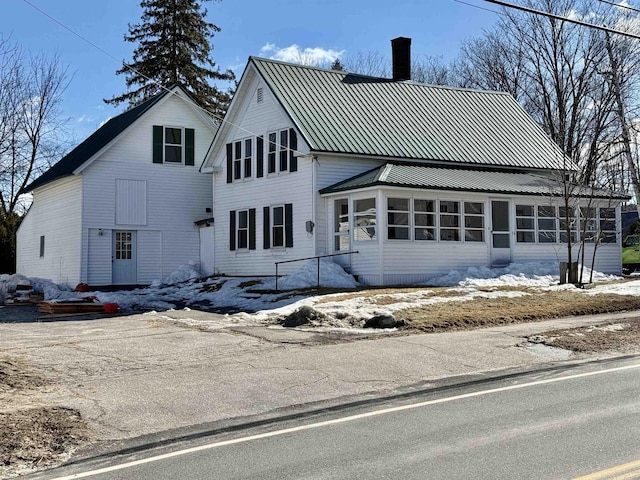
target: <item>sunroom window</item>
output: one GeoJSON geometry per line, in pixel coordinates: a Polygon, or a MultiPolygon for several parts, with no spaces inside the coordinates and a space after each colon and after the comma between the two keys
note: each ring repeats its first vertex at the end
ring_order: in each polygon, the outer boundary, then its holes
{"type": "Polygon", "coordinates": [[[406,198],[388,198],[387,212],[388,228],[388,239],[395,240],[393,239],[404,240],[409,239],[409,233],[410,201],[406,198]]]}
{"type": "Polygon", "coordinates": [[[375,198],[368,198],[366,199],[355,200],[354,205],[354,241],[370,241],[376,239],[376,209],[375,198]]]}

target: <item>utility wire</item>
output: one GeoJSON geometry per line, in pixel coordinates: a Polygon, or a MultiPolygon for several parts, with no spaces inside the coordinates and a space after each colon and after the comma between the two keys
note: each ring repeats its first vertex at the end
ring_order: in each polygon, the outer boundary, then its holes
{"type": "Polygon", "coordinates": [[[479,5],[474,4],[470,3],[460,0],[451,0],[453,1],[457,3],[458,3],[482,10],[494,13],[502,16],[502,12],[488,8],[479,6],[479,5]]]}
{"type": "Polygon", "coordinates": [[[633,7],[620,3],[616,3],[611,1],[605,0],[599,0],[600,2],[608,4],[616,7],[621,8],[627,9],[636,12],[640,12],[640,9],[633,7]]]}
{"type": "Polygon", "coordinates": [[[562,21],[564,21],[587,27],[596,29],[615,34],[624,36],[638,40],[640,40],[640,36],[630,33],[614,29],[604,26],[581,21],[550,13],[518,5],[512,4],[498,0],[484,0],[487,2],[499,5],[505,7],[512,8],[530,13],[544,16],[562,21]]]}
{"type": "MultiPolygon", "coordinates": [[[[246,129],[225,119],[201,106],[189,98],[179,96],[169,88],[161,84],[156,80],[145,75],[130,65],[126,64],[110,53],[89,40],[72,29],[57,19],[28,0],[21,0],[25,3],[66,30],[83,41],[117,62],[123,65],[123,67],[133,72],[151,82],[161,89],[167,92],[171,95],[175,95],[187,103],[211,116],[222,123],[225,123],[253,136],[259,136],[259,134],[246,129]]],[[[304,152],[292,149],[287,147],[286,150],[304,156],[304,152]]],[[[265,143],[273,143],[267,139],[265,143]]]]}

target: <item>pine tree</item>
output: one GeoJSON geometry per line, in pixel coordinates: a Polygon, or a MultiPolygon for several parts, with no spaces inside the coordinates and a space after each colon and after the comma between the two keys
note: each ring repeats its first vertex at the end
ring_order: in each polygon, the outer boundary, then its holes
{"type": "Polygon", "coordinates": [[[236,78],[232,71],[221,72],[209,55],[211,49],[210,40],[221,28],[205,20],[208,11],[202,8],[200,0],[142,0],[140,4],[143,10],[140,24],[129,25],[129,34],[124,36],[125,41],[139,44],[133,54],[133,62],[120,68],[115,74],[125,74],[127,87],[131,87],[128,92],[103,101],[116,105],[127,101],[131,107],[137,105],[160,91],[160,88],[180,84],[187,89],[201,106],[218,116],[223,116],[229,103],[232,92],[231,88],[224,92],[209,82],[232,81],[236,78]]]}
{"type": "Polygon", "coordinates": [[[330,68],[332,69],[330,70],[341,71],[345,71],[345,69],[341,62],[339,58],[336,58],[332,64],[330,68]]]}

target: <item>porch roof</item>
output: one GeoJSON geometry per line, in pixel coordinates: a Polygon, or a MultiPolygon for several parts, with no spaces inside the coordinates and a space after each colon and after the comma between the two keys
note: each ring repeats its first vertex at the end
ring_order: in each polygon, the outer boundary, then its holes
{"type": "MultiPolygon", "coordinates": [[[[409,164],[389,163],[320,190],[321,195],[349,191],[376,186],[388,186],[418,189],[497,193],[521,195],[562,196],[564,186],[562,180],[525,172],[511,172],[462,168],[448,168],[409,164]]],[[[628,194],[614,191],[571,185],[571,195],[575,197],[626,200],[631,199],[628,194]]]]}

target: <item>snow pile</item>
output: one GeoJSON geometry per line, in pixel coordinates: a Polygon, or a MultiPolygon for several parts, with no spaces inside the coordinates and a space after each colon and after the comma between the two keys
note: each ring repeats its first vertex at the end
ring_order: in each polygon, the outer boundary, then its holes
{"type": "Polygon", "coordinates": [[[19,274],[5,275],[0,276],[0,304],[3,304],[9,293],[15,292],[17,285],[32,285],[34,292],[42,292],[45,300],[79,298],[67,287],[56,284],[49,280],[38,278],[29,278],[19,274]]]}
{"type": "Polygon", "coordinates": [[[187,265],[182,265],[178,267],[178,270],[171,273],[163,279],[161,283],[155,282],[151,286],[170,285],[200,278],[202,276],[200,272],[195,268],[195,263],[191,262],[187,265]]]}
{"type": "MultiPolygon", "coordinates": [[[[501,268],[477,267],[470,267],[465,270],[458,271],[454,270],[443,276],[433,278],[424,284],[431,286],[461,286],[476,287],[499,286],[519,286],[542,287],[559,284],[559,267],[557,263],[513,263],[501,268]]],[[[620,277],[593,271],[593,282],[601,282],[619,279],[620,277]]],[[[582,279],[587,282],[592,271],[585,266],[582,279]]]]}
{"type": "MultiPolygon", "coordinates": [[[[328,258],[322,258],[320,261],[320,286],[328,288],[344,288],[346,289],[355,288],[359,285],[352,276],[344,271],[342,267],[328,258]]],[[[278,280],[278,290],[291,290],[315,287],[318,285],[318,260],[311,260],[303,265],[299,270],[278,280]]],[[[275,279],[265,282],[265,289],[275,289],[275,279]]]]}

